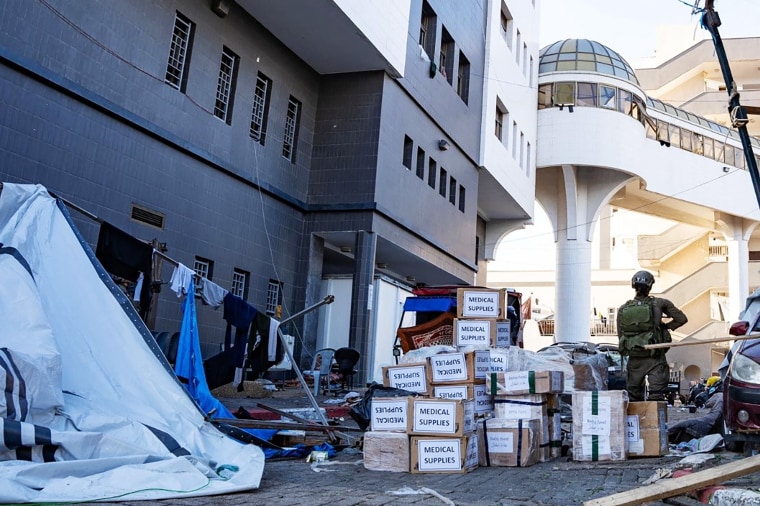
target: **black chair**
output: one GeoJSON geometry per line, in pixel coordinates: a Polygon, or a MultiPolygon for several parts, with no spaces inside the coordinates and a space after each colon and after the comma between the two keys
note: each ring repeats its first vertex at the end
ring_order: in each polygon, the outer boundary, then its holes
{"type": "Polygon", "coordinates": [[[355,368],[360,358],[360,353],[356,349],[348,347],[343,347],[335,351],[334,359],[337,364],[337,369],[341,379],[341,387],[344,391],[347,387],[352,390],[353,387],[353,376],[358,372],[355,368]]]}

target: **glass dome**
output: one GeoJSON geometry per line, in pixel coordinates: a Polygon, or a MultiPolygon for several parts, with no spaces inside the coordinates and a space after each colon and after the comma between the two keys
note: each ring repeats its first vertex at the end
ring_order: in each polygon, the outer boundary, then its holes
{"type": "Polygon", "coordinates": [[[595,41],[586,39],[565,39],[546,46],[539,52],[539,75],[550,72],[560,72],[585,71],[601,73],[618,77],[639,85],[638,81],[632,68],[618,53],[595,41]]]}

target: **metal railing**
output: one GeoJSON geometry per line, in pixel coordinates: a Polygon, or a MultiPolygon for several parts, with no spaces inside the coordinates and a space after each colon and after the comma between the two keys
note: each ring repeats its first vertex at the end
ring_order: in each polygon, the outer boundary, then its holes
{"type": "MultiPolygon", "coordinates": [[[[614,322],[605,321],[607,322],[598,322],[591,324],[589,331],[590,335],[602,335],[617,336],[617,330],[614,322]]],[[[555,319],[544,319],[537,322],[539,328],[540,334],[546,336],[555,334],[555,319]]]]}

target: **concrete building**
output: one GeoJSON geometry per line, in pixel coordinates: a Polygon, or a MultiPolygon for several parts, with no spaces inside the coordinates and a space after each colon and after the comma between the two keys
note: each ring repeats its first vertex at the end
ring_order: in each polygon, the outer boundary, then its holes
{"type": "MultiPolygon", "coordinates": [[[[632,71],[623,58],[595,41],[567,40],[542,48],[539,69],[539,105],[537,198],[551,222],[556,250],[555,268],[539,270],[489,269],[489,286],[511,286],[537,296],[555,310],[554,340],[616,342],[614,319],[617,307],[632,296],[630,276],[642,267],[656,274],[655,292],[671,300],[688,314],[690,322],[678,331],[676,339],[699,340],[727,335],[727,323],[736,320],[747,295],[760,284],[760,237],[756,229],[760,214],[738,135],[727,114],[728,97],[710,41],[702,41],[684,51],[657,52],[672,55],[652,68],[632,71]]],[[[759,105],[758,39],[726,39],[725,45],[744,105],[759,105]]],[[[673,348],[667,355],[672,367],[686,377],[709,376],[722,358],[728,343],[673,348]]],[[[760,160],[760,142],[752,140],[755,160],[760,160]]],[[[749,122],[750,132],[757,133],[756,121],[749,122]]],[[[538,338],[537,347],[548,343],[538,338]]],[[[520,248],[517,241],[509,250],[520,248]]]]}
{"type": "MultiPolygon", "coordinates": [[[[355,1],[163,0],[158,2],[87,0],[10,1],[4,3],[0,32],[0,181],[43,184],[53,193],[132,235],[165,248],[166,255],[239,295],[258,309],[284,318],[318,302],[327,291],[341,290],[336,302],[289,325],[284,332],[294,336],[296,358],[307,367],[316,348],[351,345],[362,353],[359,377],[370,380],[378,364],[389,361],[400,302],[413,285],[474,283],[489,247],[510,225],[531,219],[534,206],[537,115],[538,22],[535,2],[412,0],[355,1]]],[[[154,331],[178,331],[181,316],[179,301],[166,287],[172,267],[164,262],[149,324],[154,331]]],[[[201,338],[210,354],[219,347],[226,327],[221,311],[199,306],[201,338]]],[[[93,246],[98,238],[98,221],[72,210],[78,228],[93,246]]]]}

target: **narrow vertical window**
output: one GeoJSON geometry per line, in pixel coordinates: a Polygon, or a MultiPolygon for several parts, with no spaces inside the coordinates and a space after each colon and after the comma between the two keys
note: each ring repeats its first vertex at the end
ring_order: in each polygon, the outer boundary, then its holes
{"type": "Polygon", "coordinates": [[[449,180],[449,201],[452,205],[456,205],[456,199],[457,181],[454,177],[450,177],[449,180]]]}
{"type": "Polygon", "coordinates": [[[268,284],[266,306],[265,311],[267,315],[274,316],[279,318],[281,314],[282,300],[282,283],[276,280],[270,279],[268,284]]]}
{"type": "Polygon", "coordinates": [[[526,175],[530,176],[530,170],[532,166],[532,147],[530,143],[530,142],[527,143],[526,162],[526,175]]]}
{"type": "Polygon", "coordinates": [[[513,29],[514,25],[513,18],[510,12],[506,10],[504,5],[502,5],[500,25],[501,30],[501,34],[510,50],[512,49],[512,45],[513,29]]]}
{"type": "Polygon", "coordinates": [[[271,92],[272,81],[259,71],[254,91],[250,130],[250,137],[262,144],[265,144],[266,129],[271,92]]]}
{"type": "Polygon", "coordinates": [[[459,209],[463,214],[465,211],[466,205],[465,201],[466,197],[466,193],[465,189],[461,184],[459,187],[459,209]]]}
{"type": "Polygon", "coordinates": [[[446,197],[447,181],[447,172],[442,166],[439,172],[439,194],[445,198],[446,197]]]}
{"type": "Polygon", "coordinates": [[[442,36],[439,57],[439,72],[442,74],[449,84],[453,83],[454,44],[454,40],[445,28],[442,28],[442,36]]]}
{"type": "Polygon", "coordinates": [[[437,168],[437,164],[434,159],[430,158],[428,164],[428,183],[429,187],[435,189],[436,185],[437,168]]]}
{"type": "Polygon", "coordinates": [[[435,40],[437,19],[435,13],[430,6],[427,1],[423,1],[420,26],[419,44],[428,56],[431,61],[434,61],[435,40]]]}
{"type": "Polygon", "coordinates": [[[231,124],[231,115],[234,86],[237,70],[238,56],[226,47],[223,47],[220,64],[216,94],[214,111],[214,115],[219,118],[227,124],[231,124]]]}
{"type": "Polygon", "coordinates": [[[295,156],[299,123],[300,123],[301,102],[290,96],[286,115],[285,128],[283,138],[283,145],[282,156],[295,163],[295,156]]]}
{"type": "Polygon", "coordinates": [[[464,102],[466,104],[468,104],[469,96],[470,63],[461,51],[459,55],[458,71],[457,76],[457,93],[464,102]]]}
{"type": "Polygon", "coordinates": [[[517,158],[518,150],[518,145],[517,143],[518,139],[517,134],[518,136],[517,124],[513,120],[512,129],[512,153],[513,157],[516,161],[517,158]]]}
{"type": "Polygon", "coordinates": [[[520,64],[521,54],[520,48],[521,49],[523,44],[522,41],[522,37],[520,32],[519,29],[516,32],[516,41],[514,53],[515,55],[515,60],[519,67],[520,64]]]}
{"type": "Polygon", "coordinates": [[[187,75],[187,69],[189,65],[194,25],[188,18],[177,12],[175,16],[175,22],[171,41],[167,67],[166,71],[165,82],[171,86],[184,93],[186,89],[187,75]]]}
{"type": "Polygon", "coordinates": [[[413,141],[410,137],[405,135],[404,141],[403,156],[403,165],[409,170],[411,170],[412,166],[413,141]]]}
{"type": "Polygon", "coordinates": [[[504,113],[498,105],[496,109],[495,120],[495,136],[501,141],[503,141],[503,129],[504,113]]]}
{"type": "Polygon", "coordinates": [[[533,56],[530,56],[529,61],[529,85],[531,88],[534,84],[534,61],[533,56]]]}
{"type": "Polygon", "coordinates": [[[416,164],[416,173],[417,177],[424,180],[425,160],[425,151],[418,147],[417,151],[416,164]]]}
{"type": "Polygon", "coordinates": [[[246,271],[240,269],[234,268],[233,273],[231,291],[234,295],[243,299],[247,299],[248,292],[248,288],[250,273],[246,271]]]}
{"type": "Polygon", "coordinates": [[[525,142],[525,138],[524,134],[520,131],[520,143],[519,164],[520,168],[524,168],[524,162],[525,142]]]}
{"type": "Polygon", "coordinates": [[[524,76],[527,76],[528,59],[528,55],[527,44],[523,43],[522,52],[522,68],[524,76]]]}

